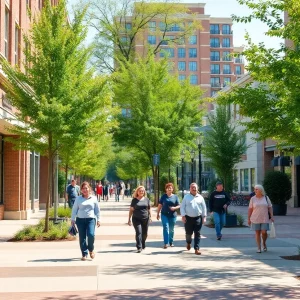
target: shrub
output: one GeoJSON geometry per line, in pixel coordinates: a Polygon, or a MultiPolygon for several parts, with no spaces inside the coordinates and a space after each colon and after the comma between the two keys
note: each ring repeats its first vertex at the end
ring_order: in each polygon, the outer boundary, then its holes
{"type": "Polygon", "coordinates": [[[287,201],[291,198],[292,188],[291,182],[287,174],[277,171],[269,171],[265,176],[263,183],[264,188],[268,196],[273,204],[286,204],[286,200],[287,201]]]}
{"type": "Polygon", "coordinates": [[[243,226],[245,221],[245,219],[243,215],[239,214],[237,214],[237,222],[238,226],[243,226]]]}
{"type": "Polygon", "coordinates": [[[41,219],[37,225],[32,225],[26,226],[14,235],[14,239],[19,241],[24,240],[22,241],[37,240],[57,240],[66,239],[68,236],[68,231],[70,224],[69,222],[62,222],[58,224],[54,224],[51,220],[49,223],[49,231],[45,233],[46,232],[43,232],[45,224],[45,219],[41,219]]]}
{"type": "MultiPolygon", "coordinates": [[[[72,210],[71,208],[67,207],[66,208],[62,207],[58,207],[57,212],[57,216],[60,218],[65,218],[63,217],[70,218],[71,218],[72,210]]],[[[54,208],[52,207],[49,211],[49,217],[54,217],[54,208]]]]}
{"type": "Polygon", "coordinates": [[[215,225],[213,215],[207,217],[207,222],[209,226],[213,226],[214,228],[215,225]]]}

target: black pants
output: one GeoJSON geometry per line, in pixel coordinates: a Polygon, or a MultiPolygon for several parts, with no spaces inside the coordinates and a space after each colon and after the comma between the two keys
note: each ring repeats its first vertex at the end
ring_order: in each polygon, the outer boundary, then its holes
{"type": "Polygon", "coordinates": [[[149,219],[138,219],[133,217],[132,220],[136,233],[136,245],[137,249],[144,249],[145,247],[145,242],[147,238],[149,223],[149,219]]]}
{"type": "Polygon", "coordinates": [[[186,234],[186,241],[189,245],[190,244],[192,243],[192,236],[194,232],[194,248],[195,250],[199,250],[200,246],[200,241],[201,237],[200,233],[202,226],[202,216],[194,217],[192,217],[186,216],[185,230],[186,234]]]}

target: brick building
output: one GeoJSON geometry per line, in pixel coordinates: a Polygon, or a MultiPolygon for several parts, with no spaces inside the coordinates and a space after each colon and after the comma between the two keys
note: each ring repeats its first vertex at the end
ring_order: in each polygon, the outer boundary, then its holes
{"type": "MultiPolygon", "coordinates": [[[[14,118],[15,110],[7,99],[4,84],[6,80],[6,76],[0,67],[0,219],[26,219],[30,218],[30,214],[39,208],[40,204],[46,200],[45,193],[45,178],[41,178],[47,174],[47,160],[41,157],[38,153],[26,151],[20,151],[14,150],[11,143],[4,141],[4,138],[11,135],[6,128],[9,125],[14,124],[14,118]],[[43,197],[43,201],[39,200],[43,197]]],[[[28,7],[33,14],[39,13],[43,6],[44,0],[1,0],[0,5],[0,55],[8,61],[12,66],[19,65],[21,69],[25,59],[23,52],[25,45],[21,35],[27,32],[30,27],[30,17],[28,11],[28,7]]],[[[52,5],[57,4],[58,0],[51,0],[52,5]]]]}

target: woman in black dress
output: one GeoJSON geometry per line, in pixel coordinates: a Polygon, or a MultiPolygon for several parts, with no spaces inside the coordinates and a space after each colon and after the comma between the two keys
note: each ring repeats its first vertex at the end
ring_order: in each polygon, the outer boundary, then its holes
{"type": "Polygon", "coordinates": [[[147,196],[144,186],[138,186],[133,195],[133,198],[131,202],[129,213],[128,225],[131,226],[132,223],[134,227],[136,232],[136,241],[137,253],[140,253],[146,247],[145,242],[147,237],[149,222],[151,222],[151,216],[150,201],[147,196]],[[131,224],[131,216],[132,218],[132,222],[131,224]]]}

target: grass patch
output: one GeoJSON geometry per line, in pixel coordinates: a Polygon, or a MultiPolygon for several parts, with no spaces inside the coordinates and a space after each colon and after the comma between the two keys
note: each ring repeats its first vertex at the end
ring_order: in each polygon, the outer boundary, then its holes
{"type": "MultiPolygon", "coordinates": [[[[72,209],[68,207],[66,208],[62,207],[58,207],[57,211],[57,215],[59,218],[68,217],[66,218],[71,218],[72,210],[72,209]]],[[[54,208],[52,207],[49,211],[49,217],[54,217],[54,208]]]]}
{"type": "Polygon", "coordinates": [[[70,226],[70,222],[62,222],[58,224],[55,224],[51,221],[49,221],[49,231],[45,233],[46,232],[43,232],[45,224],[45,220],[41,219],[39,223],[36,225],[32,225],[26,226],[15,234],[13,240],[18,241],[33,241],[37,240],[41,241],[58,240],[69,239],[69,237],[68,230],[70,226]]]}

